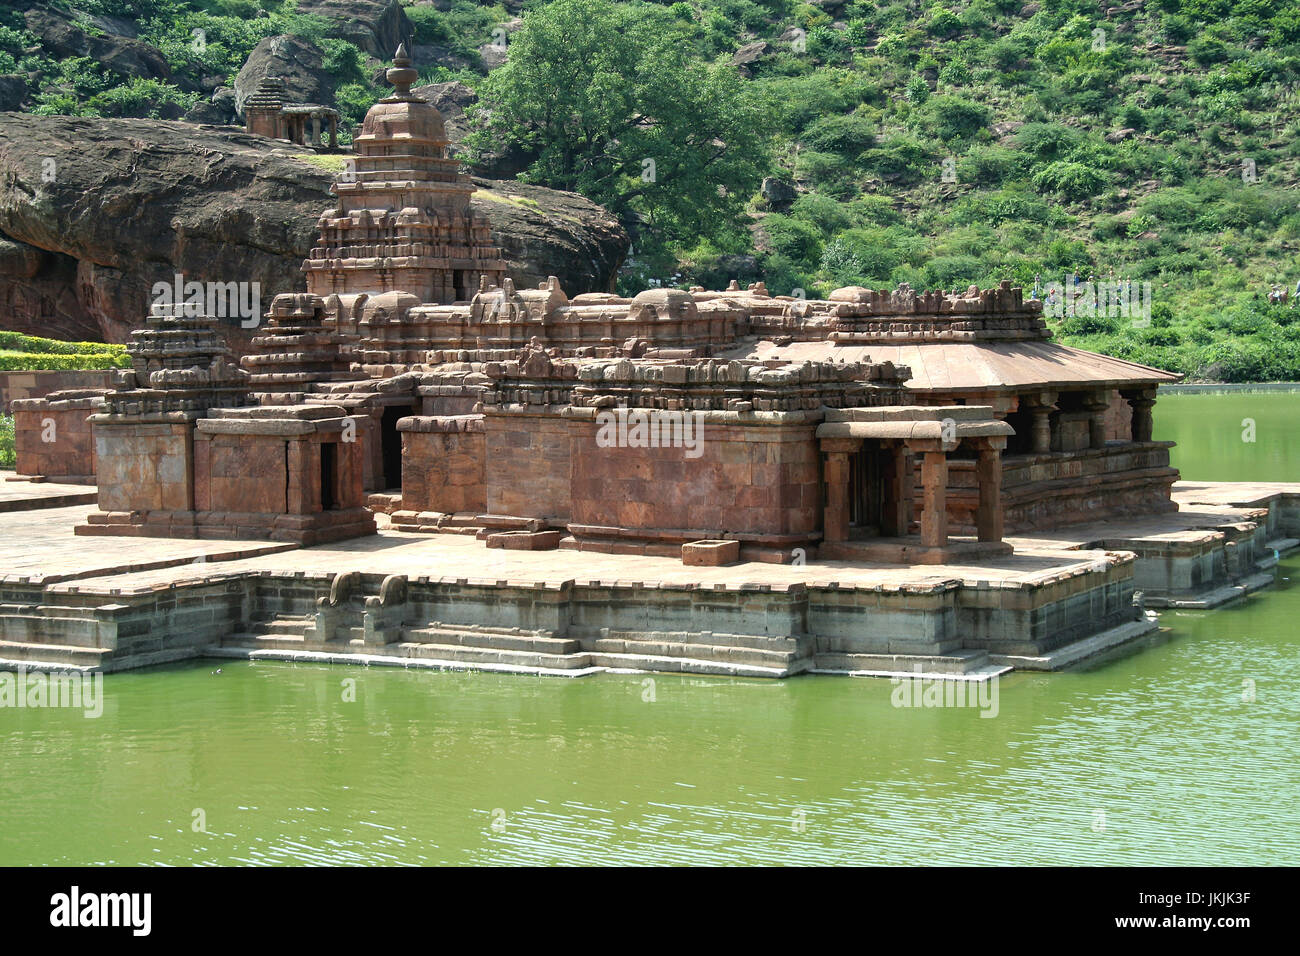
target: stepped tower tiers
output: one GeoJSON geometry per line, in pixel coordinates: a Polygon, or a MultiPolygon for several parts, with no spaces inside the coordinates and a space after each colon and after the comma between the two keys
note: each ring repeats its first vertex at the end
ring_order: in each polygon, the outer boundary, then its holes
{"type": "Polygon", "coordinates": [[[429,102],[411,94],[410,86],[418,78],[402,45],[386,75],[396,89],[370,109],[355,142],[354,168],[345,168],[334,188],[339,205],[320,217],[320,240],[304,264],[309,292],[321,296],[400,291],[416,295],[422,303],[443,304],[470,300],[484,275],[490,284],[499,284],[505,277],[505,263],[492,240],[487,220],[470,211],[471,181],[450,153],[442,116],[429,102]]]}

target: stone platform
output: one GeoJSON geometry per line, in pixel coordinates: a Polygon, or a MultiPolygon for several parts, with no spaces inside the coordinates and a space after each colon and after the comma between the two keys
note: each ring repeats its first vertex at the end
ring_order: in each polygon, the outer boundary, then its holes
{"type": "MultiPolygon", "coordinates": [[[[1134,588],[1163,574],[1175,584],[1200,574],[1192,590],[1167,592],[1169,603],[1212,589],[1240,587],[1274,559],[1271,545],[1293,546],[1299,485],[1225,487],[1196,485],[1179,492],[1187,511],[1015,539],[1018,552],[939,566],[824,562],[791,565],[751,562],[720,566],[686,566],[679,559],[580,551],[491,549],[470,536],[404,533],[383,528],[377,535],[305,548],[265,542],[73,537],[72,529],[91,510],[87,505],[0,513],[0,664],[120,670],[197,656],[340,662],[579,676],[604,669],[782,677],[808,672],[880,676],[924,674],[979,681],[1011,669],[1060,669],[1139,643],[1157,629],[1153,615],[1133,606],[1134,588]],[[1145,554],[1113,548],[1121,540],[1145,554]]],[[[1146,605],[1156,605],[1162,594],[1148,584],[1146,605]]]]}
{"type": "Polygon", "coordinates": [[[80,504],[95,503],[98,493],[95,485],[57,482],[35,481],[19,478],[11,472],[0,472],[4,478],[0,482],[0,512],[21,511],[80,504]]]}

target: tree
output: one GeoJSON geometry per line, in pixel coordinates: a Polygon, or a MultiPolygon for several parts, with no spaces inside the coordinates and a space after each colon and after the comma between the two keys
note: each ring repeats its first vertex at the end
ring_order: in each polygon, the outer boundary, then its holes
{"type": "Polygon", "coordinates": [[[550,187],[576,191],[607,207],[626,222],[639,221],[659,240],[691,242],[735,228],[769,165],[763,109],[731,64],[706,62],[698,26],[675,18],[670,9],[646,4],[616,4],[603,0],[560,0],[528,11],[521,29],[511,36],[507,62],[486,78],[474,116],[476,131],[466,140],[472,155],[514,146],[533,158],[522,178],[550,187]]]}

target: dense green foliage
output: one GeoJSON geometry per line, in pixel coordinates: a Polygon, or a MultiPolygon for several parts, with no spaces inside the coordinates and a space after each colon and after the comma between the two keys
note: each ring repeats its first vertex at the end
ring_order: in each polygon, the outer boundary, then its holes
{"type": "MultiPolygon", "coordinates": [[[[1062,340],[1206,378],[1300,378],[1291,305],[1270,306],[1263,300],[1273,282],[1293,290],[1300,275],[1300,197],[1296,189],[1300,155],[1300,7],[1268,0],[1151,0],[1135,11],[1084,0],[827,0],[525,1],[523,27],[509,34],[508,63],[488,73],[480,52],[512,15],[500,5],[451,0],[448,10],[407,4],[417,42],[442,51],[424,81],[461,79],[479,92],[477,149],[515,148],[532,182],[581,192],[611,207],[633,232],[636,252],[622,284],[630,290],[650,279],[681,285],[764,278],[772,291],[822,294],[845,283],[951,288],[1009,278],[1023,286],[1112,273],[1152,287],[1151,323],[1135,327],[1127,318],[1067,317],[1051,323],[1062,340]],[[797,199],[767,202],[757,187],[765,174],[794,188],[797,199]],[[731,60],[748,46],[743,69],[731,60]]],[[[0,13],[0,71],[35,75],[39,111],[155,116],[184,107],[204,76],[230,80],[259,38],[285,32],[313,39],[338,82],[336,102],[353,123],[377,96],[374,64],[288,0],[66,0],[74,9],[133,17],[173,67],[173,84],[121,80],[90,61],[47,62],[34,52],[17,13],[0,13]],[[193,50],[192,30],[205,30],[204,51],[193,50]]]]}
{"type": "Polygon", "coordinates": [[[90,342],[68,342],[32,336],[10,331],[0,331],[0,371],[16,371],[129,368],[130,360],[124,346],[90,342]]]}
{"type": "Polygon", "coordinates": [[[509,43],[509,59],[480,86],[479,128],[469,145],[491,150],[512,145],[535,157],[526,173],[529,180],[581,193],[607,206],[625,221],[637,221],[643,246],[688,242],[721,234],[742,237],[745,207],[769,165],[758,102],[730,64],[702,62],[692,49],[698,31],[671,10],[618,5],[602,0],[558,0],[533,11],[509,43]]]}
{"type": "Polygon", "coordinates": [[[0,414],[0,469],[13,469],[16,464],[16,457],[14,423],[12,416],[0,414]]]}

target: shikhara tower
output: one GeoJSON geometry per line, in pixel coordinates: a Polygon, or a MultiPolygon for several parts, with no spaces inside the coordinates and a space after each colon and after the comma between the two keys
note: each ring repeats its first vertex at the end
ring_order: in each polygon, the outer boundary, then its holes
{"type": "Polygon", "coordinates": [[[490,286],[502,283],[506,267],[491,237],[487,220],[469,209],[474,185],[451,155],[442,117],[432,105],[410,92],[417,75],[402,45],[386,75],[395,91],[370,109],[354,142],[355,156],[334,187],[339,203],[319,219],[320,241],[304,264],[309,292],[324,297],[354,293],[374,294],[398,290],[416,295],[421,303],[444,304],[470,300],[484,275],[490,286]]]}

